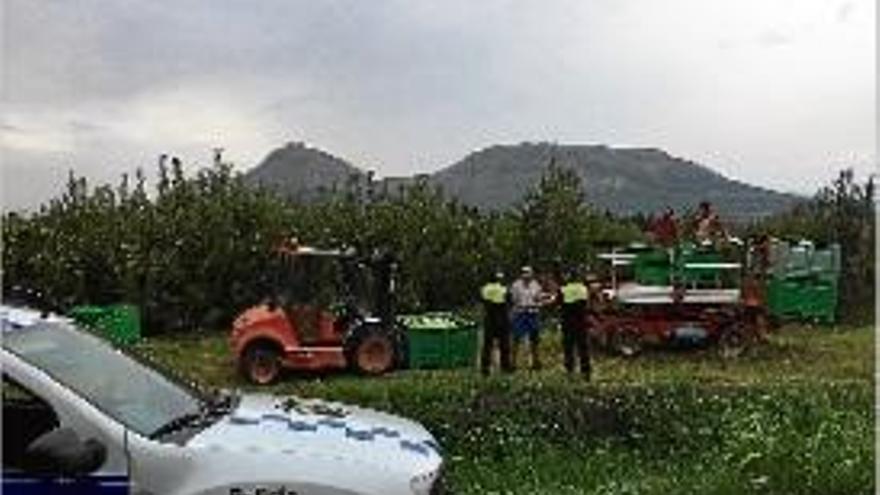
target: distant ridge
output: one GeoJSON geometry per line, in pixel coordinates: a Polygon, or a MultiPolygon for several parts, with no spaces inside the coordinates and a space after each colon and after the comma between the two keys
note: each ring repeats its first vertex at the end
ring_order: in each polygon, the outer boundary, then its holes
{"type": "Polygon", "coordinates": [[[308,147],[302,142],[292,142],[271,152],[258,166],[245,173],[245,183],[256,186],[262,186],[298,201],[311,201],[317,199],[320,195],[336,186],[342,189],[351,178],[364,175],[364,172],[344,160],[318,149],[308,147]]]}
{"type": "MultiPolygon", "coordinates": [[[[523,143],[514,145],[495,145],[470,153],[461,160],[432,174],[423,175],[430,184],[440,186],[446,194],[466,204],[483,209],[505,209],[516,205],[538,180],[551,162],[574,170],[583,181],[586,200],[596,208],[617,214],[654,213],[668,206],[680,211],[694,208],[699,201],[710,200],[724,216],[739,220],[754,219],[787,209],[803,198],[770,190],[729,179],[705,166],[673,156],[655,148],[615,148],[602,145],[560,145],[548,143],[523,143]]],[[[342,159],[300,143],[292,143],[273,151],[258,166],[246,173],[245,180],[252,185],[261,185],[293,199],[304,201],[313,200],[333,190],[343,190],[348,182],[367,179],[364,171],[342,159]]],[[[415,178],[400,177],[378,182],[376,188],[392,191],[415,178]]]]}

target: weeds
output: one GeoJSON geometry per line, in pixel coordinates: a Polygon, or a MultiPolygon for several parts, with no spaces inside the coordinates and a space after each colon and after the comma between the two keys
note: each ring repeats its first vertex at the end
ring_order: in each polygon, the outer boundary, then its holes
{"type": "MultiPolygon", "coordinates": [[[[483,378],[472,370],[406,371],[370,380],[342,375],[306,378],[291,376],[265,392],[321,397],[383,409],[423,421],[444,445],[454,493],[475,494],[629,494],[708,493],[853,494],[874,492],[873,337],[872,329],[816,329],[790,328],[773,336],[770,343],[733,362],[724,364],[710,349],[691,352],[653,352],[630,362],[602,355],[596,358],[596,383],[587,383],[562,373],[552,334],[545,351],[549,370],[483,378]]],[[[249,388],[235,375],[223,334],[208,334],[199,338],[153,339],[140,346],[159,359],[210,385],[249,388]]]]}

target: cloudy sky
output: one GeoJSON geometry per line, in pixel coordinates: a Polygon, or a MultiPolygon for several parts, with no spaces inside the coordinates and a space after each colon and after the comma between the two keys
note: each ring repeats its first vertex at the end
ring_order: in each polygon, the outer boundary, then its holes
{"type": "Polygon", "coordinates": [[[257,164],[271,149],[288,141],[304,141],[387,176],[429,171],[451,164],[472,150],[493,144],[528,141],[656,147],[714,168],[731,177],[782,190],[810,193],[845,165],[867,174],[875,165],[875,2],[871,0],[488,0],[394,0],[174,1],[3,0],[2,105],[0,132],[4,207],[38,203],[58,187],[69,168],[97,180],[114,180],[122,171],[153,166],[159,153],[173,153],[191,162],[208,163],[212,147],[221,146],[241,170],[257,164]]]}

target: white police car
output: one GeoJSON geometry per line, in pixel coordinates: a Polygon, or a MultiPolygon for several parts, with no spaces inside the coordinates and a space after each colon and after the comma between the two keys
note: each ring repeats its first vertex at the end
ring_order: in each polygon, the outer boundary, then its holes
{"type": "Polygon", "coordinates": [[[366,409],[320,401],[257,395],[224,394],[212,397],[176,381],[76,327],[70,320],[0,305],[2,328],[3,432],[3,491],[5,495],[40,493],[112,494],[335,495],[347,494],[406,495],[439,493],[441,458],[437,443],[424,427],[412,421],[366,409]]]}

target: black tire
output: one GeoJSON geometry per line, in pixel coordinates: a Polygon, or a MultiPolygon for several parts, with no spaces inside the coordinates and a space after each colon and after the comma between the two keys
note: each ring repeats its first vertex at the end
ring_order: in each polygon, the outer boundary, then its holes
{"type": "Polygon", "coordinates": [[[733,359],[738,357],[743,354],[748,347],[749,341],[745,330],[742,325],[738,323],[734,323],[723,329],[718,342],[718,351],[720,356],[724,359],[733,359]]]}
{"type": "Polygon", "coordinates": [[[609,339],[609,348],[617,355],[626,358],[633,358],[641,354],[643,347],[643,343],[640,335],[634,327],[630,326],[625,326],[615,330],[609,339]]]}
{"type": "Polygon", "coordinates": [[[360,374],[373,376],[383,374],[394,369],[400,361],[399,343],[392,332],[387,331],[380,327],[372,325],[363,325],[354,329],[345,344],[344,351],[348,365],[354,371],[360,374]]]}
{"type": "Polygon", "coordinates": [[[279,377],[283,370],[281,359],[281,352],[278,346],[270,342],[262,341],[249,344],[242,353],[239,367],[242,374],[247,380],[256,385],[268,385],[274,383],[279,377]]]}

